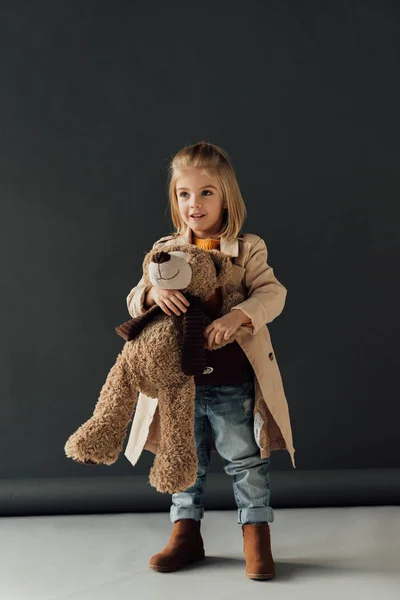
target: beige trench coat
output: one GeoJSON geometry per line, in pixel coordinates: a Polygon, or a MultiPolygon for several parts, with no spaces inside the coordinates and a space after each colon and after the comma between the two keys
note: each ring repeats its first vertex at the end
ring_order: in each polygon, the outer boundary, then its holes
{"type": "MultiPolygon", "coordinates": [[[[239,326],[237,341],[247,356],[254,370],[255,397],[254,410],[254,436],[260,451],[260,458],[270,457],[271,451],[285,449],[289,452],[293,468],[296,468],[289,411],[281,376],[267,325],[271,322],[282,312],[288,290],[274,277],[273,268],[267,264],[267,248],[264,240],[257,235],[243,233],[233,241],[228,242],[221,238],[220,250],[234,259],[231,280],[221,288],[223,300],[230,292],[237,291],[242,292],[246,299],[231,310],[239,308],[251,319],[253,327],[239,326]]],[[[149,397],[140,392],[127,445],[124,454],[134,466],[145,448],[156,455],[160,439],[158,405],[158,399],[149,397]]],[[[129,314],[134,318],[146,311],[143,302],[149,287],[145,285],[142,277],[138,284],[130,291],[126,299],[129,314]]],[[[180,242],[192,243],[192,231],[188,227],[185,233],[179,236],[166,236],[154,243],[153,248],[159,244],[166,252],[169,244],[180,242]]],[[[212,451],[217,451],[213,438],[211,444],[212,451]]]]}

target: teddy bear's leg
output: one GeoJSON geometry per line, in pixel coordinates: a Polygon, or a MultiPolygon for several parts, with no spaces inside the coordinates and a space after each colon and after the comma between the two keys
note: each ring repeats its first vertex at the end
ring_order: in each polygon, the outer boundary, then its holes
{"type": "Polygon", "coordinates": [[[126,360],[120,352],[115,363],[109,372],[101,391],[92,417],[78,428],[76,432],[71,435],[67,441],[64,448],[66,456],[78,462],[89,464],[102,464],[109,465],[114,463],[122,450],[126,434],[127,427],[132,417],[134,408],[138,398],[138,391],[131,386],[128,372],[126,366],[126,360]]]}
{"type": "Polygon", "coordinates": [[[194,433],[194,419],[195,385],[193,377],[189,377],[181,386],[172,387],[167,390],[160,390],[159,396],[160,428],[160,444],[149,475],[149,483],[160,492],[173,493],[184,490],[194,484],[197,478],[198,463],[194,433]]]}

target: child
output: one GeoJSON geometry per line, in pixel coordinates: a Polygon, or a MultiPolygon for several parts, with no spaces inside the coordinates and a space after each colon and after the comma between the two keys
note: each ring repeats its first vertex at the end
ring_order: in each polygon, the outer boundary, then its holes
{"type": "MultiPolygon", "coordinates": [[[[234,496],[238,509],[238,523],[242,525],[246,566],[246,576],[252,579],[272,579],[276,574],[271,550],[269,523],[274,522],[274,513],[270,504],[269,453],[260,450],[255,434],[260,438],[260,423],[254,423],[255,373],[262,383],[267,376],[259,378],[266,361],[273,360],[273,352],[260,356],[260,348],[267,348],[260,341],[264,333],[266,323],[271,322],[283,310],[287,289],[276,279],[267,263],[267,251],[264,241],[256,235],[239,233],[246,215],[246,210],[230,160],[222,149],[212,144],[201,142],[182,149],[171,161],[169,191],[172,219],[177,231],[169,240],[185,232],[185,239],[206,250],[226,248],[234,248],[228,244],[233,241],[238,245],[238,256],[248,256],[243,268],[237,266],[230,292],[244,280],[249,297],[221,318],[217,316],[222,303],[221,288],[207,301],[205,309],[213,321],[203,332],[209,346],[228,338],[240,328],[247,339],[249,350],[247,355],[237,341],[212,351],[206,349],[208,367],[201,376],[196,376],[195,417],[195,436],[198,459],[198,475],[196,483],[192,487],[173,494],[170,513],[173,529],[169,542],[163,551],[150,558],[149,567],[162,572],[176,570],[190,562],[203,559],[205,554],[199,525],[205,513],[202,503],[207,470],[210,462],[211,438],[213,433],[216,448],[223,460],[225,472],[232,476],[234,496]]],[[[153,286],[141,298],[145,309],[156,304],[168,315],[182,315],[189,303],[182,292],[153,286]]],[[[280,403],[279,409],[284,429],[268,448],[273,449],[288,448],[294,464],[289,417],[283,392],[275,398],[269,396],[275,407],[280,403]]],[[[134,288],[127,298],[128,310],[131,302],[138,302],[137,294],[144,293],[134,288]]]]}

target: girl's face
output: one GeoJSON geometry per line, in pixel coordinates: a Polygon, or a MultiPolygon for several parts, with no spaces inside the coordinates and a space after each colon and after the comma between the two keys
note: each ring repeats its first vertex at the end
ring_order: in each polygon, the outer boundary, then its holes
{"type": "Polygon", "coordinates": [[[176,192],[180,214],[185,223],[191,228],[195,236],[202,239],[214,237],[218,238],[217,234],[221,227],[223,218],[223,199],[215,177],[203,174],[199,168],[186,168],[182,175],[177,179],[176,186],[176,192]],[[202,218],[196,219],[191,216],[194,214],[200,214],[204,215],[202,218]]]}

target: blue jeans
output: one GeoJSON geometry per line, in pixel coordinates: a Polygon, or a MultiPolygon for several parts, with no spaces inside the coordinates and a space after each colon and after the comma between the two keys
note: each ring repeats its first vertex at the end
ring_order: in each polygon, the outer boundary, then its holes
{"type": "Polygon", "coordinates": [[[198,460],[198,472],[195,484],[183,491],[172,494],[172,503],[170,511],[171,522],[187,518],[198,520],[204,517],[204,507],[202,501],[211,454],[211,430],[214,436],[215,446],[222,459],[224,471],[232,477],[234,497],[238,508],[237,523],[274,522],[274,511],[269,505],[270,495],[269,466],[270,458],[261,458],[259,448],[256,443],[253,432],[254,422],[253,414],[255,398],[254,382],[250,381],[239,385],[196,385],[195,408],[195,438],[198,460]]]}

